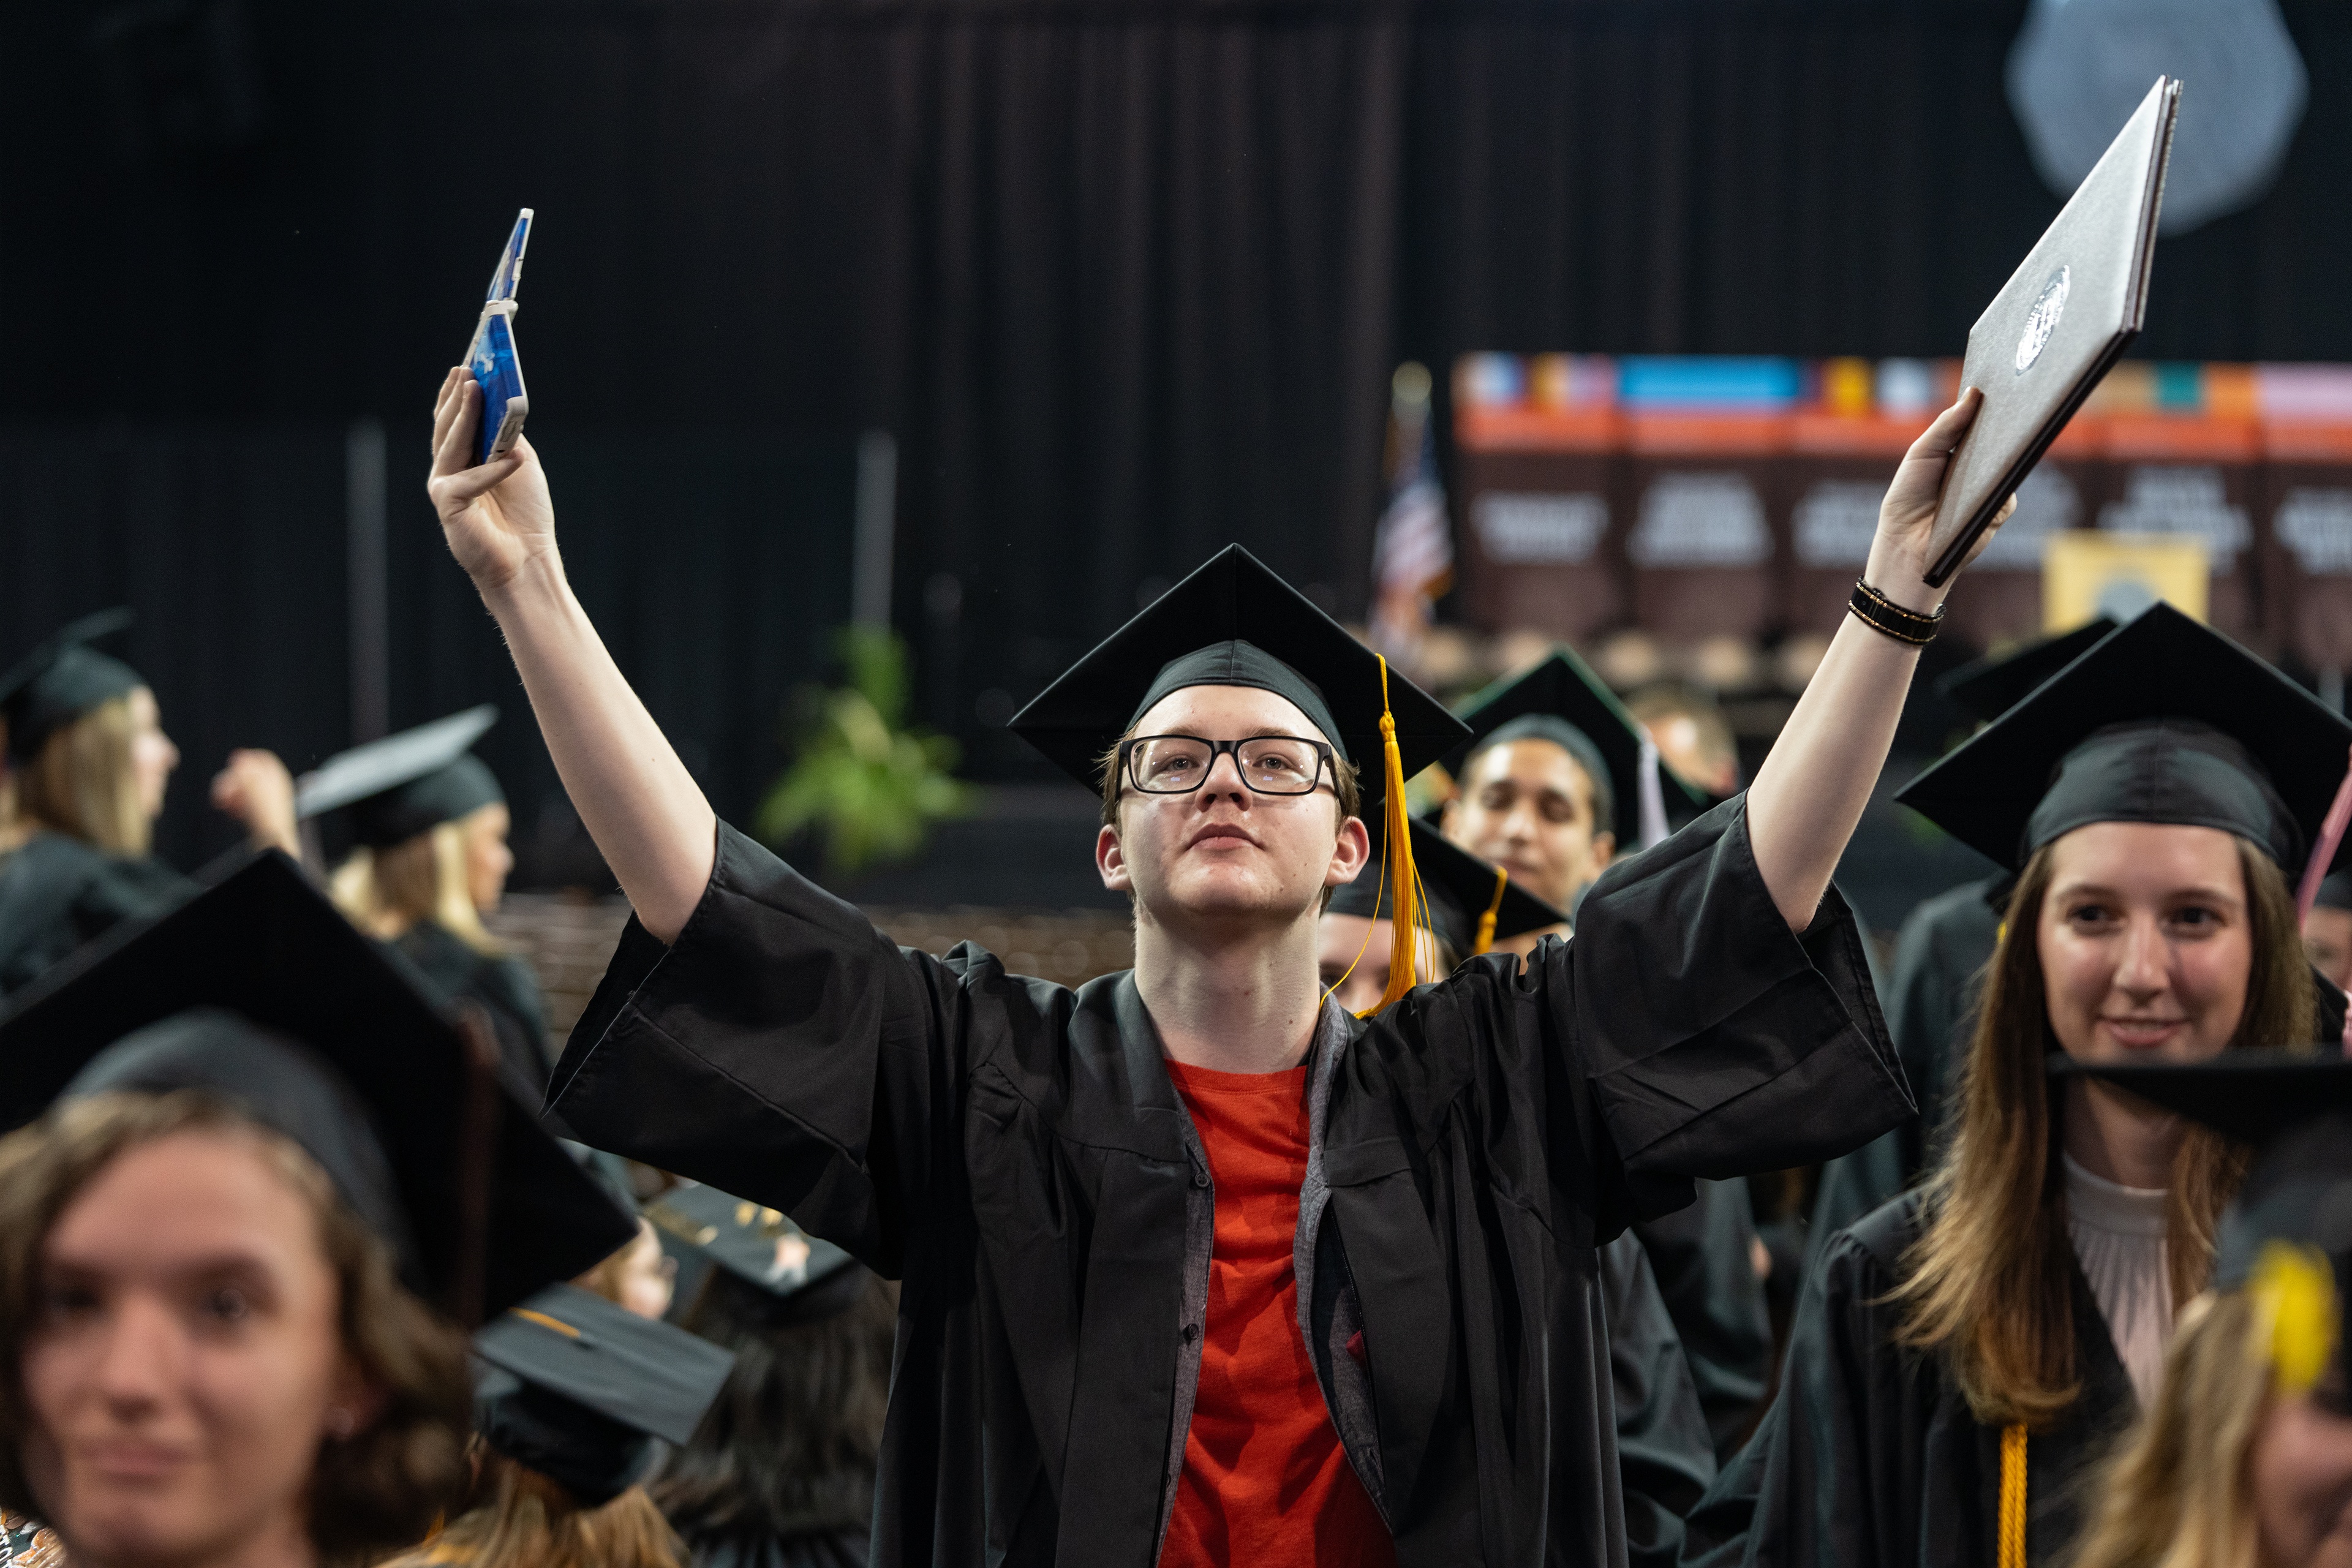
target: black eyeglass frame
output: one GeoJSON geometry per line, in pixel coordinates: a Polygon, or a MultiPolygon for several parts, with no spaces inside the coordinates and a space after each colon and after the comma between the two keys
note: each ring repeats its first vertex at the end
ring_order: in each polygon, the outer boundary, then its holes
{"type": "Polygon", "coordinates": [[[1295,798],[1313,795],[1324,786],[1328,775],[1336,793],[1335,747],[1331,743],[1301,736],[1284,734],[1257,734],[1233,740],[1213,741],[1194,734],[1161,733],[1127,738],[1118,744],[1116,775],[1122,790],[1130,786],[1139,795],[1172,796],[1197,793],[1205,786],[1219,756],[1232,754],[1237,777],[1251,793],[1273,798],[1295,798]],[[1318,755],[1317,768],[1306,788],[1296,792],[1263,790],[1251,782],[1239,756],[1240,747],[1259,741],[1286,741],[1311,746],[1318,755]],[[1183,741],[1209,746],[1212,752],[1198,783],[1185,790],[1150,789],[1133,776],[1131,761],[1135,749],[1147,742],[1161,740],[1183,741]]]}

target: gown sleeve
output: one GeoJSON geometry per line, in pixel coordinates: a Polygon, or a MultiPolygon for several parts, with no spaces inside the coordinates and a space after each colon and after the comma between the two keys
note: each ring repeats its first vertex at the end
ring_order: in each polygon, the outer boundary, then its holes
{"type": "Polygon", "coordinates": [[[1805,932],[1793,932],[1774,904],[1753,858],[1742,795],[1715,808],[1665,841],[1610,868],[1588,897],[1573,940],[1539,948],[1535,976],[1554,1028],[1574,1052],[1640,1214],[1666,1212],[1690,1201],[1689,1178],[1726,1178],[1814,1163],[1856,1147],[1914,1112],[1886,1032],[1854,917],[1832,886],[1805,932]]]}
{"type": "Polygon", "coordinates": [[[1779,1392],[1751,1440],[1724,1468],[1688,1520],[1683,1562],[1691,1568],[1866,1568],[1916,1564],[1923,1562],[1920,1521],[1927,1506],[1927,1435],[1938,1412],[1938,1373],[1932,1359],[1895,1344],[1896,1310],[1881,1300],[1897,1282],[1886,1256],[1896,1256],[1909,1229],[1899,1210],[1882,1210],[1857,1231],[1886,1230],[1890,1237],[1873,1245],[1853,1230],[1840,1235],[1805,1286],[1796,1310],[1779,1392]]]}
{"type": "Polygon", "coordinates": [[[856,909],[817,888],[753,841],[722,823],[709,886],[676,942],[667,949],[632,919],[592,1003],[573,1032],[551,1079],[548,1121],[556,1131],[782,1210],[889,1278],[899,1278],[909,1230],[928,1213],[934,1174],[944,1167],[940,1108],[955,1101],[971,1004],[961,980],[969,961],[997,973],[993,959],[937,958],[893,946],[856,909]]]}
{"type": "Polygon", "coordinates": [[[1681,1549],[1685,1518],[1716,1476],[1710,1435],[1681,1342],[1641,1244],[1628,1232],[1600,1250],[1608,1331],[1618,1457],[1630,1568],[1672,1568],[1681,1549]]]}

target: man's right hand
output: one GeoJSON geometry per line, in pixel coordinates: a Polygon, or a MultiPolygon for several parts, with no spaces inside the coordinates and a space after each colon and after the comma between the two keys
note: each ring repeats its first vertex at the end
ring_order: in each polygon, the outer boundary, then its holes
{"type": "Polygon", "coordinates": [[[479,466],[472,464],[483,400],[479,385],[465,366],[455,366],[445,378],[435,409],[432,470],[427,488],[453,553],[486,598],[508,586],[534,559],[556,560],[552,511],[545,474],[528,439],[520,439],[509,454],[479,466]]]}

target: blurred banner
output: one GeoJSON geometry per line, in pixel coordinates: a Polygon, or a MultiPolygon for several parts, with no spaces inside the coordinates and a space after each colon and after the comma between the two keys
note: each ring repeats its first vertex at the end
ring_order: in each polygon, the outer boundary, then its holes
{"type": "MultiPolygon", "coordinates": [[[[1465,523],[1460,574],[1466,617],[1486,632],[1529,629],[1576,642],[1632,627],[1673,648],[1719,637],[1826,637],[1835,631],[1872,539],[1879,499],[1901,453],[1958,390],[1958,361],[1469,354],[1455,365],[1454,435],[1465,523]]],[[[2114,371],[2024,485],[2018,512],[1952,594],[1951,629],[1981,647],[2030,637],[2094,614],[2102,570],[2169,585],[2164,595],[2264,653],[2323,674],[2352,665],[2352,365],[2133,363],[2114,371]],[[2063,603],[2045,602],[2045,557],[2076,530],[2101,536],[2102,546],[2068,546],[2063,603]]]]}

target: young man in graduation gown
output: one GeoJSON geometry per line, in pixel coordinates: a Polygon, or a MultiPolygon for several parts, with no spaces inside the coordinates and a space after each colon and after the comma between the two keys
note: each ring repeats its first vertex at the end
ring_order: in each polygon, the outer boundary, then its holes
{"type": "MultiPolygon", "coordinates": [[[[1689,1359],[1642,1239],[1631,1229],[1599,1249],[1601,1292],[1609,1343],[1615,1439],[1629,1568],[1671,1568],[1679,1556],[1685,1517],[1716,1477],[1716,1448],[1689,1359]]],[[[1518,881],[1415,819],[1410,825],[1436,969],[1444,973],[1522,934],[1566,925],[1564,912],[1528,892],[1518,881]]],[[[1346,1005],[1377,1012],[1391,964],[1374,960],[1393,951],[1394,889],[1384,877],[1380,831],[1371,862],[1352,882],[1335,891],[1321,920],[1321,968],[1325,985],[1346,1005]]]]}
{"type": "MultiPolygon", "coordinates": [[[[2013,874],[1997,870],[1924,900],[1903,921],[1885,1002],[1887,1028],[1919,1109],[1916,1116],[1853,1152],[1824,1163],[1809,1226],[1804,1272],[1809,1276],[1832,1237],[1916,1184],[1929,1163],[1944,1125],[1945,1092],[1970,1033],[1984,971],[1991,959],[2013,874]]],[[[2115,629],[2115,622],[2102,616],[2080,627],[1961,666],[1937,681],[1938,695],[1982,724],[1990,724],[2115,629]]]]}
{"type": "MultiPolygon", "coordinates": [[[[1706,805],[1665,768],[1646,732],[1574,654],[1558,648],[1535,665],[1481,691],[1461,711],[1473,738],[1447,760],[1463,793],[1445,806],[1441,821],[1448,840],[1507,867],[1515,879],[1563,910],[1572,910],[1624,845],[1631,853],[1664,839],[1671,821],[1688,821],[1706,805]]],[[[1755,1258],[1762,1251],[1745,1181],[1701,1181],[1696,1202],[1674,1213],[1636,1221],[1633,1228],[1648,1256],[1683,1347],[1719,1458],[1745,1435],[1767,1392],[1772,1346],[1769,1310],[1755,1258]]],[[[1510,950],[1531,951],[1524,937],[1510,950]]]]}
{"type": "MultiPolygon", "coordinates": [[[[1106,759],[1099,872],[1136,904],[1138,967],[1073,991],[1015,976],[968,944],[942,959],[905,950],[717,818],[596,637],[562,577],[545,479],[530,448],[473,466],[480,391],[461,368],[443,384],[430,490],[453,548],[500,622],[569,792],[636,910],[604,985],[554,1074],[550,1110],[577,1135],[778,1208],[903,1284],[901,1330],[873,1539],[877,1563],[1617,1563],[1623,1553],[1594,1251],[1633,1217],[1689,1202],[1692,1181],[1825,1158],[1891,1126],[1910,1109],[1876,1017],[1857,930],[1829,879],[1876,777],[1939,595],[1921,576],[1936,495],[1974,396],[1935,423],[1895,475],[1855,616],[1835,642],[1753,787],[1594,889],[1574,942],[1546,945],[1528,972],[1492,956],[1363,1020],[1323,1005],[1315,958],[1323,891],[1354,879],[1368,857],[1352,764],[1375,768],[1401,824],[1402,769],[1454,745],[1460,726],[1243,552],[1230,550],[1174,589],[1040,695],[1015,727],[1089,784],[1106,759]]],[[[1393,831],[1390,875],[1410,868],[1393,831]]]]}

